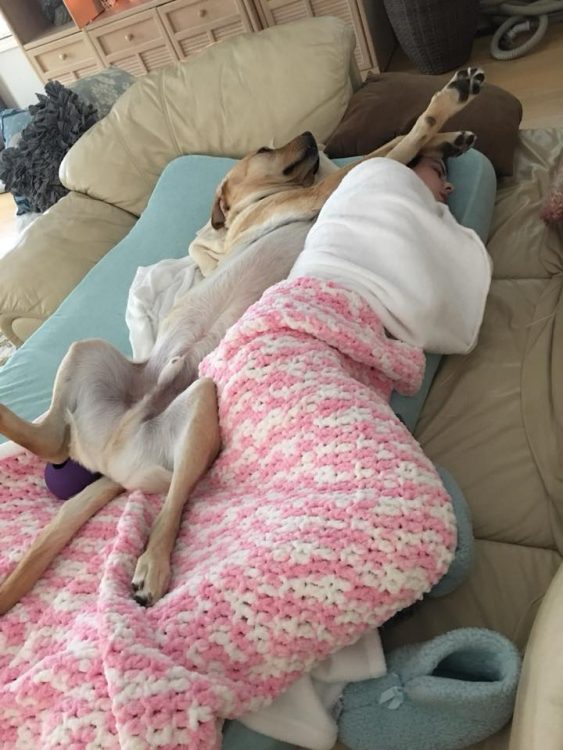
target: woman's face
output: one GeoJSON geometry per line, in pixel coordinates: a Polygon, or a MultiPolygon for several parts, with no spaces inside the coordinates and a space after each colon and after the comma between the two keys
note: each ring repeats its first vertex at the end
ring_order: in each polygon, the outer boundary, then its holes
{"type": "Polygon", "coordinates": [[[454,190],[453,185],[448,182],[445,167],[443,161],[436,158],[422,157],[413,169],[413,170],[427,186],[431,191],[437,201],[445,203],[449,194],[454,190]]]}

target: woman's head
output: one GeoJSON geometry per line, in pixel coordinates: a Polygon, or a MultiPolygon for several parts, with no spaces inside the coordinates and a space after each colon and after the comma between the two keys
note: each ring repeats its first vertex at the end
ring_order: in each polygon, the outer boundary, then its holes
{"type": "Polygon", "coordinates": [[[437,201],[445,203],[448,195],[452,192],[454,188],[452,184],[447,181],[447,175],[444,162],[438,158],[421,156],[409,165],[430,190],[437,201]]]}

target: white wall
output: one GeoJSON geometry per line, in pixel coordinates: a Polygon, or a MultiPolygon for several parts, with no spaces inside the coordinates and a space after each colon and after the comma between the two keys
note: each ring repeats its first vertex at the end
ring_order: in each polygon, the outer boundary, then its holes
{"type": "Polygon", "coordinates": [[[43,91],[43,85],[20,48],[16,47],[0,52],[0,95],[8,106],[26,107],[37,102],[36,93],[43,91]]]}

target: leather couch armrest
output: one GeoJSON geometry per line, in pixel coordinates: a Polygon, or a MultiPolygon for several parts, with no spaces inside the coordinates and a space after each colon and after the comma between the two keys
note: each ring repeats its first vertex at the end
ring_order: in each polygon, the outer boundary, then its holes
{"type": "Polygon", "coordinates": [[[127,234],[137,218],[124,210],[81,194],[71,192],[30,225],[12,250],[0,260],[0,330],[18,347],[53,313],[61,302],[96,263],[127,234]]]}
{"type": "Polygon", "coordinates": [[[563,746],[563,564],[553,580],[543,600],[532,630],[526,651],[518,691],[510,741],[509,750],[560,750],[563,746]]]}

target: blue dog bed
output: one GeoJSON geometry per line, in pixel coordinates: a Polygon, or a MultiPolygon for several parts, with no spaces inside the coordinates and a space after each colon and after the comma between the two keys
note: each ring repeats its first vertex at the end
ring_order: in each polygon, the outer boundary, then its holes
{"type": "MultiPolygon", "coordinates": [[[[226,158],[191,155],[178,158],[169,164],[163,172],[144,212],[129,234],[102,258],[62,303],[56,311],[14,354],[0,372],[0,401],[25,419],[33,420],[48,408],[57,367],[72,342],[87,338],[104,338],[128,356],[130,350],[125,315],[128,292],[138,266],[147,266],[166,258],[179,258],[186,255],[188,246],[197,231],[208,220],[216,186],[236,161],[226,158]]],[[[461,223],[474,229],[485,240],[488,236],[496,189],[494,170],[486,157],[476,151],[470,151],[449,163],[450,180],[457,186],[449,201],[453,213],[461,223]]],[[[425,381],[419,393],[408,400],[394,395],[392,405],[409,429],[413,429],[439,362],[439,356],[429,356],[425,381]]],[[[335,162],[342,166],[355,159],[340,159],[335,162]]]]}
{"type": "MultiPolygon", "coordinates": [[[[71,342],[87,338],[104,338],[128,356],[130,351],[125,315],[128,292],[138,266],[147,266],[166,258],[183,258],[196,232],[208,220],[216,186],[235,162],[226,158],[192,155],[178,158],[169,164],[163,172],[144,212],[129,234],[102,259],[63,302],[56,311],[11,358],[0,371],[0,401],[25,419],[33,420],[48,408],[57,369],[71,342]]],[[[496,191],[496,179],[492,165],[480,152],[470,151],[448,164],[449,178],[456,188],[450,199],[450,207],[459,222],[474,229],[485,242],[488,236],[496,191]]],[[[413,430],[440,361],[440,356],[429,353],[423,386],[414,397],[407,398],[392,394],[392,407],[409,429],[413,430]]],[[[289,745],[253,732],[236,722],[230,722],[222,750],[285,750],[289,745]]],[[[335,162],[342,166],[355,159],[340,159],[335,162]]],[[[438,593],[446,593],[452,581],[438,593]]]]}

